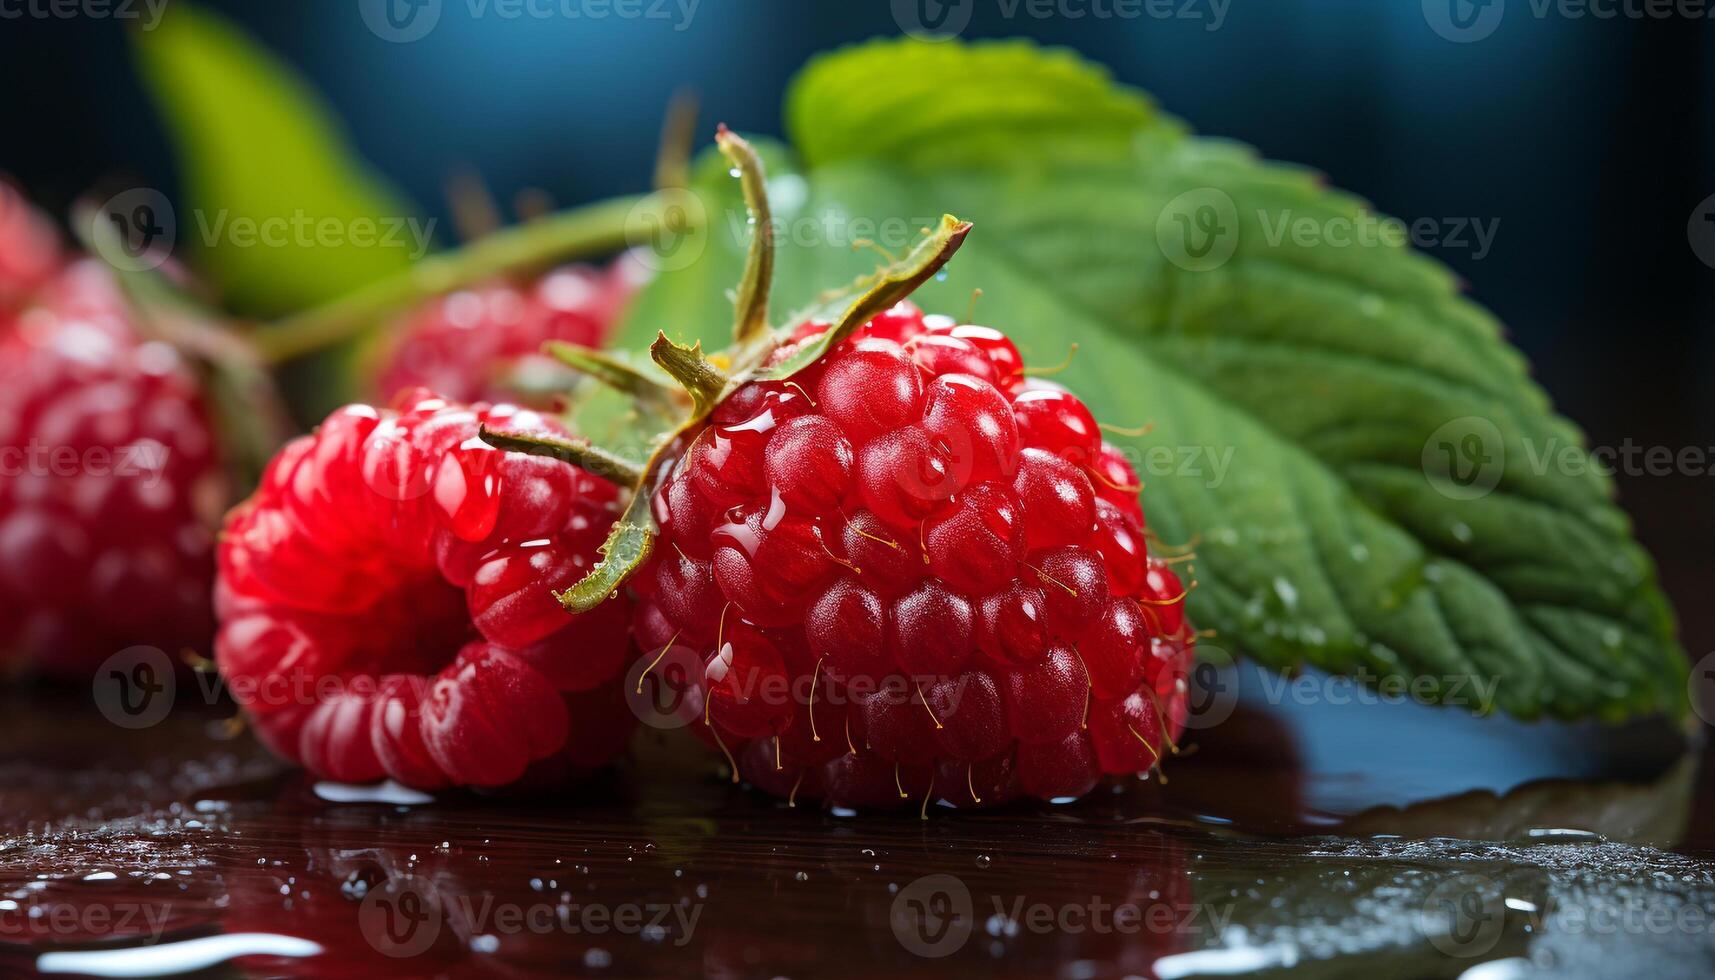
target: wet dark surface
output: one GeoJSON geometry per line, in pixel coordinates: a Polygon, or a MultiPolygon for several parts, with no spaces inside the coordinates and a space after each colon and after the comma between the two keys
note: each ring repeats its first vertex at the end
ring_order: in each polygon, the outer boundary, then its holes
{"type": "Polygon", "coordinates": [[[715,976],[1193,976],[1286,971],[1316,976],[1705,976],[1715,972],[1715,773],[1668,731],[1642,726],[1622,731],[1536,726],[1408,705],[1261,707],[1253,690],[1225,722],[1193,735],[1160,782],[1118,785],[1083,803],[970,814],[936,807],[889,816],[853,816],[787,805],[729,786],[689,742],[646,731],[634,761],[578,798],[529,802],[464,796],[428,802],[334,802],[354,794],[282,768],[230,724],[230,708],[184,706],[155,727],[121,731],[75,694],[0,697],[0,977],[73,970],[109,975],[173,975],[208,962],[204,976],[710,975],[715,976]]]}

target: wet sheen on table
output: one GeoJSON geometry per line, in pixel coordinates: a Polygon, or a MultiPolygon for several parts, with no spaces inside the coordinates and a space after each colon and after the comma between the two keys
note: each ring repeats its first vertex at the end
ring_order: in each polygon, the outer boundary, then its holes
{"type": "Polygon", "coordinates": [[[896,815],[852,816],[774,801],[729,785],[689,742],[645,732],[636,759],[582,797],[530,802],[466,796],[430,801],[317,783],[274,762],[218,708],[178,711],[163,724],[129,733],[104,723],[85,697],[0,698],[0,973],[250,976],[596,975],[831,976],[1209,976],[1290,968],[1311,975],[1516,977],[1547,969],[1566,975],[1679,977],[1715,973],[1715,860],[1710,772],[1662,729],[1536,729],[1543,753],[1500,759],[1491,744],[1516,744],[1515,723],[1427,709],[1376,708],[1338,719],[1341,736],[1330,744],[1318,713],[1240,709],[1167,764],[1168,784],[1129,782],[1071,806],[1026,805],[984,814],[912,806],[896,815]]]}

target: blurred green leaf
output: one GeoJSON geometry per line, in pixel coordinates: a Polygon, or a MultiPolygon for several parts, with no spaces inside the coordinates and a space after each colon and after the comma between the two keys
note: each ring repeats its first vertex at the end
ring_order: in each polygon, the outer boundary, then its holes
{"type": "MultiPolygon", "coordinates": [[[[919,293],[924,308],[961,315],[979,286],[978,320],[1008,331],[1037,365],[1058,363],[1074,340],[1083,349],[1058,379],[1082,394],[1103,422],[1155,425],[1146,437],[1111,437],[1140,465],[1151,528],[1168,542],[1198,541],[1192,614],[1222,645],[1282,668],[1307,663],[1368,678],[1420,679],[1426,698],[1525,717],[1684,714],[1686,664],[1652,566],[1574,426],[1554,412],[1489,313],[1460,296],[1450,272],[1395,240],[1304,243],[1278,229],[1302,218],[1320,227],[1375,218],[1362,201],[1327,189],[1314,173],[1260,161],[1246,147],[1199,137],[1077,56],[1017,42],[977,44],[877,41],[812,61],[789,92],[786,118],[796,155],[768,160],[778,243],[773,308],[794,310],[876,264],[852,239],[900,248],[945,211],[976,225],[945,277],[919,293]],[[1461,481],[1463,463],[1480,463],[1486,486],[1461,481]]],[[[723,338],[747,230],[736,180],[705,164],[692,186],[711,217],[699,257],[659,255],[664,272],[634,306],[622,343],[641,347],[661,329],[682,342],[723,338]]]]}
{"type": "Polygon", "coordinates": [[[177,226],[178,241],[189,249],[200,272],[221,289],[230,307],[251,315],[274,316],[329,300],[408,268],[428,246],[432,228],[358,161],[317,96],[286,66],[227,22],[196,8],[175,4],[158,29],[134,35],[142,77],[166,118],[181,164],[185,185],[177,226]]]}

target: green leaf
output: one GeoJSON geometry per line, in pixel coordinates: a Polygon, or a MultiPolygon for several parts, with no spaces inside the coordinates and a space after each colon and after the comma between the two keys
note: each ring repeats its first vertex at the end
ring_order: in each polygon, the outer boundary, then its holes
{"type": "MultiPolygon", "coordinates": [[[[1306,217],[1319,225],[1369,217],[1367,206],[1300,169],[1262,162],[1241,145],[1190,136],[1185,126],[1075,56],[1020,43],[974,44],[879,41],[814,60],[788,94],[787,119],[796,154],[768,160],[779,244],[773,308],[799,309],[873,262],[847,246],[855,230],[922,226],[948,210],[975,223],[957,260],[916,298],[927,309],[960,314],[980,286],[977,319],[1007,331],[1035,364],[1054,364],[1073,341],[1082,349],[1059,379],[1080,393],[1105,423],[1154,425],[1146,437],[1112,437],[1139,465],[1151,529],[1166,542],[1198,541],[1191,608],[1198,626],[1217,630],[1216,643],[1282,668],[1309,663],[1337,673],[1418,679],[1427,697],[1471,707],[1472,677],[1494,685],[1493,706],[1518,716],[1616,717],[1684,711],[1686,664],[1650,560],[1634,541],[1607,479],[1590,462],[1577,429],[1554,413],[1489,313],[1460,296],[1452,274],[1394,242],[1299,244],[1282,223],[1306,217]]],[[[706,253],[685,268],[663,274],[635,305],[624,341],[641,347],[661,328],[685,343],[723,335],[743,247],[743,206],[731,179],[706,167],[693,185],[711,216],[706,253]]]]}
{"type": "Polygon", "coordinates": [[[432,228],[377,180],[355,157],[320,100],[290,69],[226,22],[198,9],[176,4],[156,30],[134,34],[141,76],[163,113],[181,162],[184,184],[183,205],[176,217],[178,243],[189,248],[199,269],[222,290],[231,307],[254,315],[276,315],[332,299],[406,268],[427,249],[432,228]]]}

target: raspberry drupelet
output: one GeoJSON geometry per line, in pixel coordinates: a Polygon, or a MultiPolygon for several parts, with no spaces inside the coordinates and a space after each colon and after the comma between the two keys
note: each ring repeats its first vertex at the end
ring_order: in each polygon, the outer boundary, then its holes
{"type": "Polygon", "coordinates": [[[568,264],[527,285],[496,283],[455,292],[432,300],[406,316],[393,331],[381,358],[375,387],[384,399],[409,388],[426,387],[448,398],[467,402],[515,397],[507,381],[561,370],[541,352],[545,343],[558,340],[595,348],[605,342],[627,302],[646,279],[647,269],[634,257],[623,255],[604,268],[568,264]]]}
{"type": "Polygon", "coordinates": [[[66,260],[53,224],[0,174],[0,329],[4,329],[8,311],[14,311],[45,285],[63,266],[66,260]]]}
{"type": "MultiPolygon", "coordinates": [[[[183,649],[206,651],[213,631],[209,594],[213,579],[214,530],[227,500],[228,483],[201,379],[176,349],[139,333],[139,322],[109,269],[94,259],[74,260],[29,294],[15,314],[0,313],[0,489],[0,652],[13,664],[57,679],[86,682],[105,659],[133,645],[151,645],[175,655],[183,649]]],[[[0,279],[31,263],[14,256],[0,256],[0,279]]]]}
{"type": "Polygon", "coordinates": [[[610,761],[622,750],[634,720],[617,695],[617,677],[631,657],[628,603],[620,599],[582,616],[568,616],[552,595],[585,575],[618,512],[615,486],[558,461],[496,451],[477,438],[480,425],[565,436],[556,421],[515,405],[457,404],[416,389],[401,394],[394,410],[355,405],[336,411],[311,435],[292,441],[274,459],[253,496],[230,513],[219,548],[217,664],[257,732],[276,753],[326,778],[359,783],[389,777],[414,788],[498,787],[584,772],[610,761]]]}
{"type": "MultiPolygon", "coordinates": [[[[662,532],[650,563],[631,581],[640,597],[636,628],[642,655],[657,663],[670,652],[702,666],[690,699],[700,716],[693,728],[728,753],[747,780],[778,795],[817,797],[840,806],[895,807],[908,798],[974,807],[1026,796],[1049,800],[1082,796],[1103,776],[1152,769],[1183,727],[1194,637],[1183,616],[1185,590],[1171,568],[1147,555],[1137,475],[1074,394],[1026,376],[1018,349],[999,331],[924,315],[903,301],[876,317],[789,379],[744,384],[721,403],[659,485],[651,503],[662,532]]],[[[800,344],[825,328],[812,322],[791,335],[800,344]]]]}

